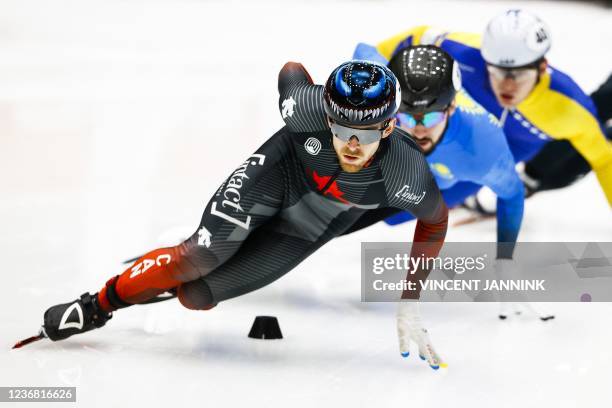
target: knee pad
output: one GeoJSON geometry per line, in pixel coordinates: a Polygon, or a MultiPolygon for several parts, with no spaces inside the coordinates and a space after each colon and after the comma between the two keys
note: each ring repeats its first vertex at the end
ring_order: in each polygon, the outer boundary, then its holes
{"type": "Polygon", "coordinates": [[[213,300],[212,294],[208,285],[202,278],[179,285],[177,292],[177,295],[180,302],[186,308],[194,310],[208,310],[217,305],[213,300]]]}

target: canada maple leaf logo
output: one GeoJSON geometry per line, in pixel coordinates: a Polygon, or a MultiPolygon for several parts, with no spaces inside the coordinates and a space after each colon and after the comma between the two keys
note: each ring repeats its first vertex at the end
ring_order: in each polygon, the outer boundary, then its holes
{"type": "Polygon", "coordinates": [[[329,182],[332,176],[319,176],[316,171],[312,172],[313,179],[317,186],[318,191],[322,192],[323,195],[331,195],[339,201],[346,204],[350,204],[347,200],[342,197],[345,194],[339,188],[337,182],[334,180],[325,191],[322,191],[329,182]]]}

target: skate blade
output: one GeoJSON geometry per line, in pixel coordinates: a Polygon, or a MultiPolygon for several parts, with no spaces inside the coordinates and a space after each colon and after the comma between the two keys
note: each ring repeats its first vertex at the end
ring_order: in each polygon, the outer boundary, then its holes
{"type": "Polygon", "coordinates": [[[38,335],[32,336],[30,337],[17,342],[12,348],[13,349],[17,349],[36,341],[41,340],[45,338],[44,333],[43,335],[42,330],[38,335]]]}

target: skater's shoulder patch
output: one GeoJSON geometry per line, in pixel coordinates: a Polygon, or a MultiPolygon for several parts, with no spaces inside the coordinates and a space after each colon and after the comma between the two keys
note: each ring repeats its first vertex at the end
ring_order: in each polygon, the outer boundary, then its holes
{"type": "Polygon", "coordinates": [[[279,87],[279,109],[282,117],[290,131],[295,132],[315,132],[328,129],[323,104],[323,86],[313,84],[310,75],[300,63],[288,62],[279,73],[278,89],[279,87]]]}

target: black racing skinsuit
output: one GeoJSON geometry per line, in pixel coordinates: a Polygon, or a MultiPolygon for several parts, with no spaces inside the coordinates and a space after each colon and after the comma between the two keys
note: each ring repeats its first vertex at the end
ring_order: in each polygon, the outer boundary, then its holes
{"type": "Polygon", "coordinates": [[[414,241],[430,243],[428,256],[436,256],[445,238],[448,212],[428,165],[418,146],[397,127],[388,138],[382,140],[370,165],[355,173],[344,172],[340,168],[323,107],[323,86],[314,85],[301,64],[287,63],[279,75],[279,105],[286,124],[242,164],[219,188],[206,207],[197,232],[176,249],[174,277],[180,280],[179,298],[186,307],[200,309],[263,287],[281,277],[330,240],[344,233],[366,212],[392,208],[411,212],[418,219],[414,241]]]}

